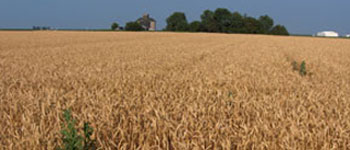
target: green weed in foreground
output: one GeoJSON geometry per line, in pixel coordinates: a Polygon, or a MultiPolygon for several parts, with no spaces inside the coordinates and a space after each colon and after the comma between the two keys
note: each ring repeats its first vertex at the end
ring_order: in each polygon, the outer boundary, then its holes
{"type": "Polygon", "coordinates": [[[93,130],[89,125],[89,123],[84,123],[83,132],[84,132],[84,136],[80,135],[78,130],[75,126],[76,122],[72,116],[71,114],[71,110],[67,109],[69,110],[64,110],[63,116],[64,118],[65,123],[62,124],[62,131],[61,129],[62,139],[63,145],[55,149],[60,150],[96,150],[95,141],[90,139],[93,132],[93,130]]]}

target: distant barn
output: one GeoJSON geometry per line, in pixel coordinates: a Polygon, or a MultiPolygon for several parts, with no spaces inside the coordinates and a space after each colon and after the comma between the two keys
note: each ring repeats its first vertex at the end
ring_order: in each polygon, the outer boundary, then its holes
{"type": "Polygon", "coordinates": [[[350,38],[350,34],[346,34],[348,35],[345,35],[345,37],[350,38]]]}
{"type": "Polygon", "coordinates": [[[318,32],[316,35],[316,36],[321,37],[339,37],[339,34],[337,32],[331,31],[321,31],[323,32],[318,32]]]}
{"type": "Polygon", "coordinates": [[[150,18],[149,14],[145,13],[141,19],[140,17],[137,21],[145,30],[150,31],[155,31],[156,29],[156,20],[152,18],[150,18]]]}

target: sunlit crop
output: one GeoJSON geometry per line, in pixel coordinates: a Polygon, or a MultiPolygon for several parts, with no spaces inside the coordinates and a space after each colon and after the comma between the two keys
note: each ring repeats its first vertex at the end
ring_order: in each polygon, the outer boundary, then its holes
{"type": "Polygon", "coordinates": [[[78,127],[83,127],[84,122],[89,122],[94,131],[92,137],[96,142],[96,146],[101,149],[143,149],[147,150],[164,149],[177,149],[181,150],[206,149],[350,149],[350,40],[304,37],[287,37],[254,35],[187,33],[79,32],[69,32],[39,31],[37,32],[0,32],[0,149],[52,149],[62,144],[60,131],[65,119],[61,116],[65,109],[70,109],[78,127]],[[301,76],[296,68],[305,60],[305,75],[301,76]]]}

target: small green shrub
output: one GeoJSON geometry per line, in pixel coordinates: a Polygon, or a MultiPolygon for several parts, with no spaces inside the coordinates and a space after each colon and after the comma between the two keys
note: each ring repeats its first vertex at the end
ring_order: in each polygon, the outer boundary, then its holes
{"type": "Polygon", "coordinates": [[[301,63],[299,72],[301,76],[305,76],[307,73],[306,69],[306,65],[305,61],[301,61],[303,62],[301,63]]]}
{"type": "Polygon", "coordinates": [[[91,140],[91,136],[93,132],[93,130],[89,125],[89,123],[84,123],[83,132],[84,132],[84,136],[80,135],[78,130],[75,126],[76,122],[73,118],[71,114],[71,110],[67,109],[69,110],[64,110],[63,116],[64,118],[65,123],[62,124],[62,131],[61,129],[62,139],[63,145],[55,149],[62,150],[92,150],[96,149],[95,142],[94,140],[91,140]]]}
{"type": "Polygon", "coordinates": [[[305,61],[302,61],[299,67],[299,63],[297,61],[293,61],[291,64],[292,66],[294,71],[298,71],[301,76],[303,76],[307,75],[306,66],[306,65],[305,61]]]}

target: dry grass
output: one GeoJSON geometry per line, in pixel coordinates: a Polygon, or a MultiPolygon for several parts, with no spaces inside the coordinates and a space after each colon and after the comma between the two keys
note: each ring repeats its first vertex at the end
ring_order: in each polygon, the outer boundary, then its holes
{"type": "Polygon", "coordinates": [[[71,108],[81,127],[84,121],[90,121],[95,130],[93,137],[97,139],[97,145],[104,149],[272,149],[350,149],[350,40],[297,37],[286,37],[250,35],[151,33],[56,32],[55,32],[0,32],[0,149],[53,149],[60,141],[60,127],[63,109],[71,108]],[[306,62],[308,74],[303,78],[290,65],[293,60],[306,62]]]}

